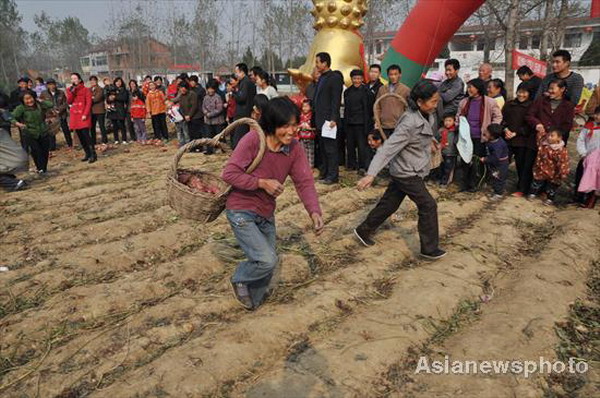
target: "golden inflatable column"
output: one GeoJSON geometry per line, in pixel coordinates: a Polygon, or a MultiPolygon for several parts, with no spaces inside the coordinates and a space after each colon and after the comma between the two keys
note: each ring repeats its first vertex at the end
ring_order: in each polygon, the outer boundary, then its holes
{"type": "Polygon", "coordinates": [[[363,18],[368,9],[368,0],[313,0],[314,8],[311,12],[315,19],[313,26],[317,32],[311,45],[305,64],[298,69],[288,69],[288,72],[302,92],[311,81],[314,67],[316,54],[320,52],[328,52],[332,59],[332,69],[342,71],[346,86],[351,86],[350,72],[354,69],[365,69],[364,45],[362,36],[359,30],[364,23],[363,18]]]}

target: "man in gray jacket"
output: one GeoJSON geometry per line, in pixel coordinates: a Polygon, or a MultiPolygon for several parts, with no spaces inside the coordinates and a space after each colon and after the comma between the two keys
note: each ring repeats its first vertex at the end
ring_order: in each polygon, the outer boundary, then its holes
{"type": "Polygon", "coordinates": [[[439,88],[439,92],[441,97],[441,101],[443,109],[440,116],[447,114],[456,114],[458,111],[458,105],[460,101],[465,95],[465,90],[464,83],[458,75],[460,68],[460,62],[456,59],[449,59],[445,61],[445,74],[447,79],[442,82],[439,88]]]}

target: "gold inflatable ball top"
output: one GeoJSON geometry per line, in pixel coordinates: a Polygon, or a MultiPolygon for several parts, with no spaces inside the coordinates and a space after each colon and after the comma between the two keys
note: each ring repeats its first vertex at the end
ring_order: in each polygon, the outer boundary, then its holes
{"type": "Polygon", "coordinates": [[[367,14],[368,9],[366,0],[346,0],[326,1],[313,0],[315,8],[311,12],[315,20],[313,25],[314,29],[319,30],[325,27],[330,28],[338,27],[344,29],[359,29],[364,23],[362,17],[367,14]]]}

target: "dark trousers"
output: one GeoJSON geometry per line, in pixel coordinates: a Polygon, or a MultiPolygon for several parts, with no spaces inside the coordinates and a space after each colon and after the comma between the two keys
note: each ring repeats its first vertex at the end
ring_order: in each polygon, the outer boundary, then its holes
{"type": "Polygon", "coordinates": [[[153,115],[151,116],[153,131],[154,139],[168,139],[168,130],[166,120],[166,114],[162,113],[161,114],[153,115]]]}
{"type": "Polygon", "coordinates": [[[51,140],[49,135],[44,135],[36,138],[31,136],[27,134],[23,134],[23,137],[31,155],[33,159],[37,170],[40,171],[47,171],[47,168],[49,156],[49,151],[51,140]]]}
{"type": "Polygon", "coordinates": [[[101,135],[102,143],[107,144],[108,140],[105,122],[105,114],[92,114],[91,123],[92,121],[90,132],[92,144],[97,144],[96,131],[96,125],[99,124],[101,135]]]}
{"type": "Polygon", "coordinates": [[[366,170],[370,161],[370,157],[368,149],[366,127],[363,125],[347,125],[345,129],[346,135],[346,147],[347,161],[346,166],[350,169],[362,169],[366,170]],[[358,158],[357,155],[357,150],[358,152],[358,158]]]}
{"type": "Polygon", "coordinates": [[[344,128],[343,119],[341,123],[337,124],[337,130],[336,139],[338,151],[338,166],[347,166],[346,161],[346,144],[347,140],[346,135],[346,129],[344,128]]]}
{"type": "Polygon", "coordinates": [[[16,188],[19,181],[14,174],[0,174],[0,188],[4,189],[6,191],[12,191],[16,188]]]}
{"type": "Polygon", "coordinates": [[[63,136],[64,134],[65,141],[68,147],[73,147],[73,142],[71,132],[66,117],[61,117],[60,120],[61,129],[63,132],[63,136]]]}
{"type": "Polygon", "coordinates": [[[125,120],[126,131],[127,131],[130,138],[133,141],[137,140],[137,136],[135,132],[135,128],[131,119],[131,118],[130,114],[128,114],[126,119],[125,120]]]}
{"type": "MultiPolygon", "coordinates": [[[[578,163],[575,173],[575,176],[573,198],[575,202],[582,204],[586,203],[587,199],[589,198],[589,194],[582,192],[577,192],[584,172],[584,168],[583,164],[585,158],[581,158],[578,163]]],[[[591,194],[594,195],[593,191],[591,194]]]]}
{"type": "Polygon", "coordinates": [[[506,161],[502,161],[497,165],[490,167],[491,179],[491,183],[494,193],[498,195],[503,195],[508,174],[509,163],[507,159],[506,161]]]}
{"type": "Polygon", "coordinates": [[[90,159],[96,155],[94,145],[92,144],[89,129],[80,129],[75,131],[79,139],[81,145],[85,153],[85,158],[90,159]]]}
{"type": "Polygon", "coordinates": [[[321,178],[333,181],[338,181],[339,175],[338,153],[337,140],[335,139],[321,137],[319,138],[321,155],[320,176],[321,178]]]}
{"type": "MultiPolygon", "coordinates": [[[[222,128],[222,125],[213,125],[205,124],[204,127],[203,131],[202,138],[206,138],[210,139],[214,137],[221,132],[222,128]]],[[[205,153],[210,154],[214,153],[214,147],[207,144],[206,148],[205,153]]]]}
{"type": "Polygon", "coordinates": [[[536,180],[534,179],[531,186],[530,191],[531,194],[537,195],[543,190],[547,193],[547,199],[554,200],[556,194],[560,185],[561,184],[555,184],[545,180],[536,180]]]}
{"type": "Polygon", "coordinates": [[[197,119],[191,119],[188,123],[188,127],[191,141],[192,140],[199,139],[203,137],[204,124],[203,119],[199,118],[197,119]]]}
{"type": "Polygon", "coordinates": [[[121,132],[122,141],[124,142],[127,141],[127,135],[125,125],[125,120],[123,119],[112,119],[113,129],[113,131],[115,142],[119,142],[119,132],[121,132]]]}
{"type": "Polygon", "coordinates": [[[441,164],[441,174],[440,183],[444,185],[448,184],[452,181],[452,177],[454,173],[456,165],[457,157],[456,155],[443,155],[443,161],[441,164]]]}
{"type": "Polygon", "coordinates": [[[366,219],[357,229],[360,234],[364,236],[371,236],[379,226],[398,209],[405,197],[407,196],[417,205],[418,211],[418,230],[420,238],[421,252],[426,254],[434,252],[439,246],[439,233],[437,207],[436,202],[428,191],[422,178],[415,176],[414,177],[400,178],[392,177],[387,189],[375,207],[368,215],[366,219]]]}
{"type": "Polygon", "coordinates": [[[517,186],[517,191],[527,194],[533,180],[533,174],[532,172],[536,157],[538,151],[525,147],[510,147],[511,151],[514,156],[518,179],[517,186]]]}
{"type": "MultiPolygon", "coordinates": [[[[473,160],[469,163],[461,162],[461,174],[462,172],[461,186],[462,190],[472,190],[478,188],[478,167],[480,167],[478,160],[473,160]]],[[[478,139],[472,139],[473,147],[473,155],[479,157],[485,157],[485,148],[483,143],[478,139]]]]}

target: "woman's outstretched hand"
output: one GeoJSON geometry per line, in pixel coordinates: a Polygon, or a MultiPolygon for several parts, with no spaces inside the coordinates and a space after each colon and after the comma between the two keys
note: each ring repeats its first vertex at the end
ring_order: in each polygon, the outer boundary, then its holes
{"type": "Polygon", "coordinates": [[[371,186],[373,182],[375,177],[370,175],[366,175],[357,182],[357,188],[359,191],[363,191],[371,186]]]}
{"type": "Polygon", "coordinates": [[[323,232],[324,226],[324,222],[321,215],[317,213],[314,213],[310,215],[313,223],[313,227],[314,231],[317,236],[321,234],[323,232]]]}

